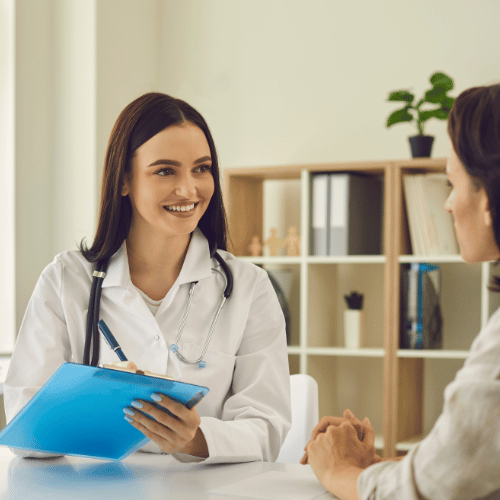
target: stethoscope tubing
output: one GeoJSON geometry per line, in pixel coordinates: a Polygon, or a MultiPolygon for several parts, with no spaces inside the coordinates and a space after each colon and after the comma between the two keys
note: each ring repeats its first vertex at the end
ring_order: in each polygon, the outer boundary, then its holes
{"type": "MultiPolygon", "coordinates": [[[[188,303],[185,310],[174,344],[169,345],[170,350],[175,353],[180,361],[186,364],[198,364],[199,368],[206,366],[203,359],[208,349],[212,336],[217,321],[221,310],[225,303],[226,299],[225,293],[222,294],[222,298],[212,322],[200,357],[196,360],[190,360],[183,356],[179,349],[178,345],[189,313],[197,282],[193,282],[190,286],[188,303]]],[[[224,274],[216,268],[212,268],[211,270],[221,275],[225,281],[224,292],[227,290],[228,280],[224,274]]]]}
{"type": "Polygon", "coordinates": [[[84,351],[84,364],[93,366],[97,366],[98,362],[100,345],[100,340],[98,328],[98,324],[100,307],[100,303],[102,288],[102,283],[105,276],[109,260],[105,260],[98,262],[96,269],[93,273],[93,281],[91,289],[87,319],[86,337],[84,351]],[[92,359],[90,359],[90,352],[92,346],[92,359]]]}
{"type": "MultiPolygon", "coordinates": [[[[87,318],[86,333],[83,362],[87,365],[97,366],[99,357],[100,341],[98,326],[102,288],[102,283],[104,279],[109,262],[109,258],[108,260],[99,261],[93,274],[93,280],[91,288],[87,318]],[[92,357],[90,360],[90,352],[92,349],[92,357]]],[[[178,333],[174,344],[168,347],[174,352],[180,361],[187,364],[198,364],[199,368],[203,368],[206,364],[203,360],[211,340],[214,329],[223,306],[232,293],[233,285],[233,278],[232,273],[227,264],[216,250],[211,252],[211,257],[216,259],[224,272],[212,267],[212,271],[221,274],[225,282],[223,294],[221,301],[212,322],[200,357],[196,360],[192,361],[183,356],[178,347],[178,343],[182,335],[185,324],[190,310],[197,281],[190,284],[188,304],[184,313],[178,333]]]]}

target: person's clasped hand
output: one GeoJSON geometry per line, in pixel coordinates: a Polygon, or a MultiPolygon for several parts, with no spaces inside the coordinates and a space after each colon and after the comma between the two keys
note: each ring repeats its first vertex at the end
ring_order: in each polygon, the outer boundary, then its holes
{"type": "MultiPolygon", "coordinates": [[[[361,421],[347,408],[342,417],[333,417],[329,416],[323,417],[314,429],[312,433],[311,439],[305,449],[305,453],[300,462],[302,464],[306,464],[311,463],[309,456],[309,447],[312,443],[317,442],[319,437],[324,434],[330,429],[332,434],[343,434],[348,435],[352,442],[349,442],[349,447],[354,454],[358,453],[359,463],[364,464],[359,466],[363,468],[378,462],[382,459],[376,454],[374,442],[375,438],[375,432],[368,418],[361,421]]],[[[344,453],[346,461],[350,455],[347,449],[344,453]]],[[[348,444],[347,437],[344,444],[348,444]]],[[[352,461],[353,457],[348,459],[352,461]]]]}
{"type": "Polygon", "coordinates": [[[357,492],[356,482],[363,469],[381,460],[374,450],[375,432],[367,417],[362,421],[359,421],[350,410],[345,410],[343,418],[327,417],[321,420],[314,430],[311,439],[306,448],[306,453],[300,462],[310,464],[318,480],[332,493],[336,495],[349,493],[346,498],[354,498],[359,499],[357,492]]]}
{"type": "MultiPolygon", "coordinates": [[[[199,427],[201,420],[194,407],[190,409],[164,395],[158,394],[152,394],[153,403],[140,399],[132,401],[131,406],[124,408],[125,418],[129,423],[158,445],[163,452],[170,453],[183,453],[204,458],[208,458],[208,447],[202,431],[199,427]]],[[[113,363],[104,367],[115,369],[121,369],[148,374],[152,372],[139,370],[135,363],[130,361],[113,363]]]]}

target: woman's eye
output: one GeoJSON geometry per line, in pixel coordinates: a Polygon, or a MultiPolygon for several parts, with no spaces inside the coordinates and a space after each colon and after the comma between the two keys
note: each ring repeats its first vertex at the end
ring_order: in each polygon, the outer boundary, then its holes
{"type": "Polygon", "coordinates": [[[451,188],[453,187],[453,186],[449,180],[447,180],[447,186],[451,188]]]}
{"type": "Polygon", "coordinates": [[[164,176],[168,176],[168,175],[172,174],[172,169],[168,168],[163,168],[155,172],[156,175],[164,176]]]}
{"type": "Polygon", "coordinates": [[[211,165],[201,165],[196,168],[196,171],[202,173],[206,172],[211,171],[211,165]]]}

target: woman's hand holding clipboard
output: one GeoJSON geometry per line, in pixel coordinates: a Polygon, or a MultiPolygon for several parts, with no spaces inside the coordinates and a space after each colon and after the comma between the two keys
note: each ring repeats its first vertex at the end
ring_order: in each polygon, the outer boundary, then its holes
{"type": "MultiPolygon", "coordinates": [[[[125,420],[151,440],[158,444],[162,451],[168,453],[182,453],[203,458],[208,458],[208,446],[200,426],[201,420],[193,405],[189,408],[182,404],[175,401],[163,394],[154,393],[151,397],[155,403],[140,399],[132,401],[131,406],[123,408],[125,420]]],[[[161,377],[150,372],[140,370],[134,362],[127,360],[116,340],[104,321],[100,320],[98,324],[100,329],[109,345],[119,356],[121,361],[105,366],[107,368],[121,370],[139,374],[161,377]]]]}
{"type": "MultiPolygon", "coordinates": [[[[155,394],[151,396],[155,404],[141,399],[132,401],[131,406],[124,408],[125,420],[151,440],[157,443],[162,451],[168,453],[183,453],[204,458],[208,458],[208,447],[202,432],[199,427],[201,420],[194,406],[189,409],[184,405],[173,400],[162,394],[155,394]]],[[[133,361],[121,361],[103,366],[107,368],[163,378],[149,371],[141,371],[133,361]]]]}

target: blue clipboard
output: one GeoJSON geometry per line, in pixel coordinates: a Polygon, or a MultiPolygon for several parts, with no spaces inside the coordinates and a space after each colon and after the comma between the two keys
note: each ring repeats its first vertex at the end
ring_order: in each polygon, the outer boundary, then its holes
{"type": "Polygon", "coordinates": [[[129,406],[134,399],[141,399],[153,402],[150,397],[154,393],[164,394],[190,408],[203,398],[210,390],[205,387],[152,376],[67,362],[61,365],[28,403],[0,433],[0,445],[5,445],[17,449],[111,460],[121,460],[145,445],[150,440],[124,420],[123,408],[129,406]]]}

